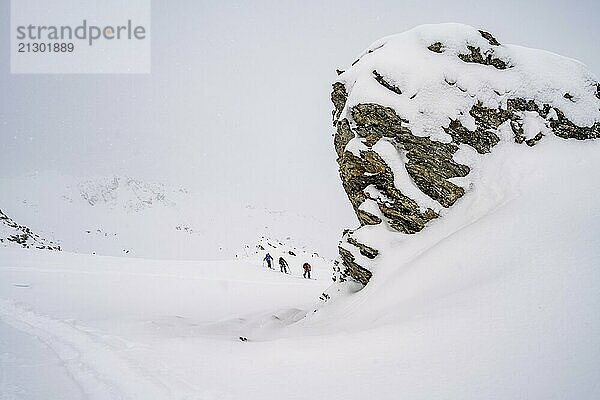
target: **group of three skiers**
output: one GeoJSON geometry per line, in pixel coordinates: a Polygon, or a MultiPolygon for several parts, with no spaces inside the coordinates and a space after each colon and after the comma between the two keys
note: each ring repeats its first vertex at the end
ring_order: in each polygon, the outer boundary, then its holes
{"type": "MultiPolygon", "coordinates": [[[[289,269],[287,261],[282,257],[279,257],[279,260],[278,260],[280,267],[281,272],[285,273],[289,273],[289,269]]],[[[303,265],[304,272],[303,277],[306,278],[310,279],[310,277],[311,267],[309,263],[305,262],[303,265]]],[[[263,260],[266,261],[268,268],[274,269],[272,265],[273,258],[268,252],[263,260]]]]}

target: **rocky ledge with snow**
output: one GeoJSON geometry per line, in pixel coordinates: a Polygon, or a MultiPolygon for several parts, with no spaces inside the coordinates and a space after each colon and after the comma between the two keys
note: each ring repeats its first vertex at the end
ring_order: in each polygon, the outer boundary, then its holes
{"type": "Polygon", "coordinates": [[[510,142],[515,146],[528,146],[534,153],[538,144],[552,140],[584,140],[600,138],[600,82],[582,63],[544,51],[502,44],[491,33],[461,24],[421,25],[404,33],[386,37],[374,43],[345,71],[339,71],[331,96],[334,105],[333,118],[336,130],[334,140],[342,183],[360,222],[361,228],[345,232],[339,248],[342,264],[337,269],[337,279],[343,281],[349,278],[365,285],[369,282],[381,250],[378,238],[389,233],[414,234],[424,229],[431,221],[440,217],[464,196],[477,189],[477,165],[502,142],[510,142]]]}
{"type": "Polygon", "coordinates": [[[61,251],[61,248],[59,244],[42,237],[38,234],[32,231],[29,227],[19,224],[0,210],[0,245],[21,247],[24,248],[32,248],[61,251]]]}

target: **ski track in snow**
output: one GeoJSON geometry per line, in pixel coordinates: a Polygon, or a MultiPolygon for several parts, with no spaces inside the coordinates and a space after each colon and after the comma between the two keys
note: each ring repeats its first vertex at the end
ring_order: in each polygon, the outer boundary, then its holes
{"type": "Polygon", "coordinates": [[[119,399],[200,399],[196,388],[178,380],[177,385],[167,385],[164,377],[158,377],[121,356],[116,349],[100,341],[98,336],[93,335],[91,331],[85,331],[72,324],[53,319],[47,316],[35,313],[10,301],[0,299],[0,320],[20,331],[35,338],[55,353],[64,369],[81,391],[83,398],[92,400],[119,399]],[[178,387],[178,393],[171,392],[168,387],[178,387]],[[182,386],[185,387],[185,393],[181,392],[182,386]]]}

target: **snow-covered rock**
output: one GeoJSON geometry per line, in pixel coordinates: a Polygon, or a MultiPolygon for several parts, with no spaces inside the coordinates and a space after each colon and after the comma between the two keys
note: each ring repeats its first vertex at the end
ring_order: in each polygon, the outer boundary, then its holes
{"type": "Polygon", "coordinates": [[[332,92],[335,143],[342,182],[362,227],[346,233],[338,249],[343,263],[338,276],[343,280],[348,276],[365,285],[371,279],[375,264],[380,264],[381,251],[390,234],[413,234],[421,231],[433,220],[444,217],[463,197],[480,196],[480,164],[499,147],[506,144],[514,148],[531,148],[531,157],[544,157],[538,145],[556,141],[596,139],[600,137],[600,85],[597,79],[582,63],[544,51],[502,44],[488,32],[459,24],[422,25],[404,33],[386,37],[372,44],[346,71],[340,72],[332,92]]]}
{"type": "Polygon", "coordinates": [[[31,248],[53,250],[61,251],[60,245],[49,240],[32,231],[29,227],[19,224],[0,210],[0,245],[9,246],[13,246],[25,248],[31,248]]]}

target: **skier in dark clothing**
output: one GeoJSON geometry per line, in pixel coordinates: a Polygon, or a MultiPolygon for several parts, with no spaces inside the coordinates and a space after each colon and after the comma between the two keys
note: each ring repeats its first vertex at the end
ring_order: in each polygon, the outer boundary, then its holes
{"type": "Polygon", "coordinates": [[[268,253],[267,253],[264,259],[266,261],[268,268],[273,269],[272,264],[272,260],[273,260],[272,256],[268,253]]]}
{"type": "Polygon", "coordinates": [[[280,257],[279,259],[279,263],[281,272],[288,273],[288,264],[286,261],[283,257],[280,257]]]}
{"type": "Polygon", "coordinates": [[[304,274],[303,273],[304,278],[306,278],[311,279],[310,275],[311,269],[311,267],[309,263],[305,263],[303,264],[304,274]]]}

